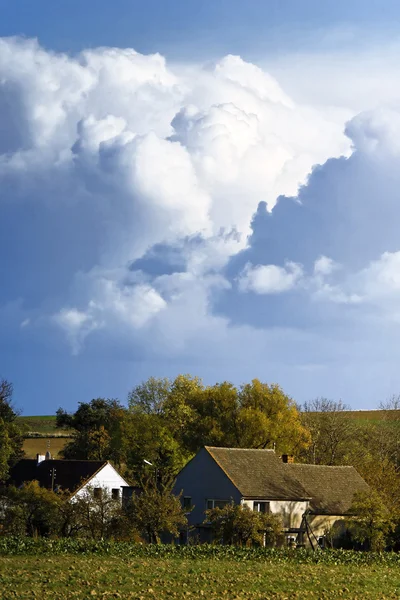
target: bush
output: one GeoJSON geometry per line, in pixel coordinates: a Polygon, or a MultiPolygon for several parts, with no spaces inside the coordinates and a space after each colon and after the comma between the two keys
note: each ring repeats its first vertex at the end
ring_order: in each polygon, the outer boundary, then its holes
{"type": "Polygon", "coordinates": [[[230,545],[246,546],[257,545],[259,546],[264,545],[271,547],[275,545],[282,537],[282,523],[278,516],[274,515],[255,512],[245,505],[239,505],[232,503],[222,508],[216,508],[206,511],[206,518],[205,522],[210,524],[214,533],[215,541],[230,545]]]}

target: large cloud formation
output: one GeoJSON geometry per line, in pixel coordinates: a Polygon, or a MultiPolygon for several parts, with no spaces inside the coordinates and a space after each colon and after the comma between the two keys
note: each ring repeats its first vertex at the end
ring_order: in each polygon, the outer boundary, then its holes
{"type": "Polygon", "coordinates": [[[398,231],[399,145],[400,116],[398,112],[376,111],[353,117],[344,128],[343,112],[296,105],[268,73],[234,55],[208,66],[168,65],[161,55],[144,56],[130,49],[100,48],[71,57],[44,51],[35,40],[0,39],[0,248],[10,267],[3,270],[0,304],[4,314],[14,313],[24,331],[33,330],[37,336],[63,332],[74,354],[116,344],[126,352],[158,356],[219,356],[238,361],[260,357],[291,364],[316,363],[326,345],[326,356],[345,348],[349,326],[364,334],[399,320],[400,242],[398,231]]]}

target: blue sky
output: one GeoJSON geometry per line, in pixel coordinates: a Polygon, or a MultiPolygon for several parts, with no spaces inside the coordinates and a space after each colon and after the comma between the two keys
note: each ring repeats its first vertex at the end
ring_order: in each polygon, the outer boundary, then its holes
{"type": "Polygon", "coordinates": [[[373,408],[400,390],[398,343],[400,316],[399,158],[400,153],[399,2],[235,1],[63,1],[0,0],[0,357],[0,375],[14,382],[16,404],[27,414],[52,414],[60,406],[73,410],[78,402],[101,396],[125,398],[131,386],[150,376],[174,376],[181,372],[199,375],[208,383],[227,379],[239,384],[254,377],[278,383],[300,403],[318,396],[341,399],[355,408],[373,408]]]}

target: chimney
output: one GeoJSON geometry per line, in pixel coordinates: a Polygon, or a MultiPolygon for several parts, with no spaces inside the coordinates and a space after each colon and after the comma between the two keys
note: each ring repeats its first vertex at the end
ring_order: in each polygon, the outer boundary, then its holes
{"type": "Polygon", "coordinates": [[[281,458],[282,458],[282,462],[286,464],[289,463],[294,463],[294,456],[292,455],[283,454],[281,458]]]}
{"type": "Polygon", "coordinates": [[[45,455],[37,454],[37,465],[38,465],[43,461],[47,458],[46,457],[45,455]]]}
{"type": "Polygon", "coordinates": [[[45,455],[45,460],[51,460],[52,458],[52,456],[49,450],[48,450],[45,455]]]}

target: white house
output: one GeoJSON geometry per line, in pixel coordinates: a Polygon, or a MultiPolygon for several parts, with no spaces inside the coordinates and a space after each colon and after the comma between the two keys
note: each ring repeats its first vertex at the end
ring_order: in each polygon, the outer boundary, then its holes
{"type": "Polygon", "coordinates": [[[50,489],[56,490],[60,489],[67,490],[71,493],[71,499],[83,496],[89,487],[94,490],[94,494],[101,494],[105,488],[114,499],[122,499],[123,488],[129,485],[126,481],[116,470],[109,461],[79,460],[53,460],[47,455],[37,455],[37,459],[21,459],[11,470],[9,483],[19,486],[26,482],[36,480],[40,486],[50,489]]]}
{"type": "Polygon", "coordinates": [[[292,464],[288,456],[278,457],[273,450],[208,447],[203,447],[178,475],[174,490],[176,494],[182,493],[183,506],[191,510],[188,516],[190,526],[194,527],[202,540],[210,540],[212,532],[205,522],[205,510],[217,507],[222,507],[230,502],[249,506],[253,510],[280,515],[287,540],[295,539],[308,544],[307,534],[310,527],[315,540],[321,543],[325,530],[348,514],[355,492],[368,491],[369,487],[353,467],[344,467],[292,464]]]}

